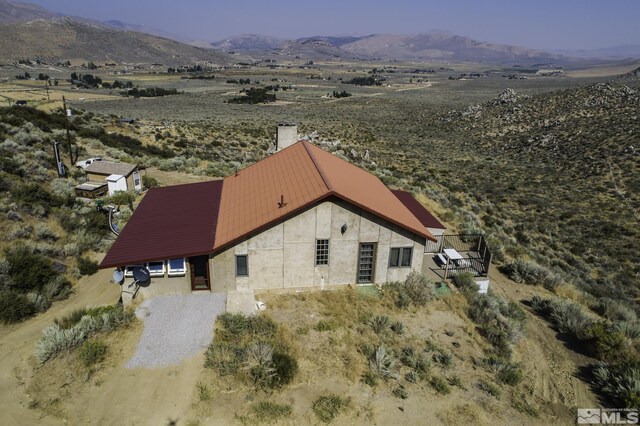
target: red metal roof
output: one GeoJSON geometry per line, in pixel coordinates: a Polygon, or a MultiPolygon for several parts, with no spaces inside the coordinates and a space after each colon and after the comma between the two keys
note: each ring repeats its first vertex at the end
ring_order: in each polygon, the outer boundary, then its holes
{"type": "Polygon", "coordinates": [[[220,250],[291,215],[332,196],[336,196],[349,202],[413,233],[428,239],[436,240],[418,220],[391,192],[377,177],[307,142],[301,141],[224,179],[221,204],[217,227],[214,251],[220,250]],[[284,206],[278,205],[282,198],[284,206]]]}
{"type": "Polygon", "coordinates": [[[149,261],[206,254],[210,253],[214,244],[216,226],[223,184],[222,180],[150,189],[141,202],[100,265],[101,268],[138,264],[149,261]]]}
{"type": "Polygon", "coordinates": [[[401,190],[390,190],[424,226],[429,228],[446,229],[446,227],[439,222],[424,206],[413,197],[411,193],[401,190]]]}

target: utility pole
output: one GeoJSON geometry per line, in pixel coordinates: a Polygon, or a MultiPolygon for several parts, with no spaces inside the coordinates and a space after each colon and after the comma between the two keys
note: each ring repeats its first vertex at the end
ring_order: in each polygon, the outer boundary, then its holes
{"type": "Polygon", "coordinates": [[[50,101],[49,91],[48,86],[49,85],[47,80],[43,81],[45,82],[45,86],[47,98],[48,101],[50,101]]]}
{"type": "Polygon", "coordinates": [[[62,96],[63,102],[63,107],[65,119],[65,125],[68,145],[69,147],[70,163],[70,167],[73,167],[75,163],[72,147],[71,137],[70,133],[69,124],[69,112],[67,109],[66,100],[64,96],[65,95],[62,96]]]}

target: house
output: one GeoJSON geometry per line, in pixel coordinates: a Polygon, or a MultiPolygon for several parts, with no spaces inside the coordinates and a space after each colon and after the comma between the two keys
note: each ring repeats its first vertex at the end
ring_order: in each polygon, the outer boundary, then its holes
{"type": "Polygon", "coordinates": [[[421,270],[425,243],[436,239],[413,213],[375,176],[305,141],[290,144],[279,136],[278,152],[221,180],[150,189],[101,263],[100,268],[120,267],[147,264],[153,278],[148,289],[155,286],[156,294],[165,286],[173,291],[206,290],[217,292],[240,290],[286,289],[335,285],[380,283],[405,279],[412,270],[421,270]]]}
{"type": "Polygon", "coordinates": [[[445,234],[446,228],[443,224],[407,191],[397,190],[392,190],[393,194],[401,201],[434,237],[438,240],[435,242],[428,241],[425,247],[425,253],[434,253],[439,252],[443,236],[445,234]]]}
{"type": "Polygon", "coordinates": [[[142,190],[142,182],[140,172],[137,166],[125,163],[118,163],[101,160],[92,162],[84,168],[88,181],[98,183],[103,183],[106,181],[108,185],[108,194],[111,195],[117,191],[138,190],[142,190]]]}

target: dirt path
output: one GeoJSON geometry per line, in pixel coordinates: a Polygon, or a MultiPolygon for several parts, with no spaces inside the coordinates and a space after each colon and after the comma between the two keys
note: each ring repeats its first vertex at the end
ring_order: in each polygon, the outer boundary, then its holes
{"type": "MultiPolygon", "coordinates": [[[[578,377],[578,368],[594,361],[567,348],[558,338],[555,332],[545,320],[532,313],[528,308],[524,307],[530,314],[527,321],[526,338],[518,345],[515,355],[520,357],[519,361],[523,363],[525,369],[528,373],[533,397],[546,405],[557,417],[565,417],[572,422],[574,421],[570,408],[574,407],[581,408],[596,407],[600,406],[589,385],[578,377]]],[[[552,298],[552,294],[543,288],[514,283],[493,267],[489,275],[492,289],[498,295],[519,302],[526,301],[536,294],[552,298]]]]}

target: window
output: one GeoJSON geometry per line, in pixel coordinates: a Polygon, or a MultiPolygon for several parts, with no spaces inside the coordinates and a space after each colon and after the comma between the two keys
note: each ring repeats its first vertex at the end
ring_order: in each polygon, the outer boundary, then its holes
{"type": "Polygon", "coordinates": [[[133,174],[134,187],[136,188],[136,189],[140,187],[140,175],[138,171],[135,171],[133,174]]]}
{"type": "Polygon", "coordinates": [[[316,266],[321,265],[328,265],[329,253],[329,239],[317,239],[316,242],[316,251],[315,264],[316,266]]]}
{"type": "Polygon", "coordinates": [[[248,266],[247,255],[236,255],[236,276],[248,276],[248,266]]]}
{"type": "Polygon", "coordinates": [[[173,259],[169,259],[167,263],[168,269],[168,276],[175,276],[184,275],[186,271],[185,260],[184,258],[175,258],[173,259]]]}
{"type": "Polygon", "coordinates": [[[391,248],[390,252],[389,263],[389,267],[411,267],[412,251],[412,247],[404,247],[402,248],[391,248]]]}
{"type": "Polygon", "coordinates": [[[146,266],[150,273],[150,276],[164,276],[165,270],[165,268],[164,261],[156,261],[154,262],[148,262],[146,266]]]}

